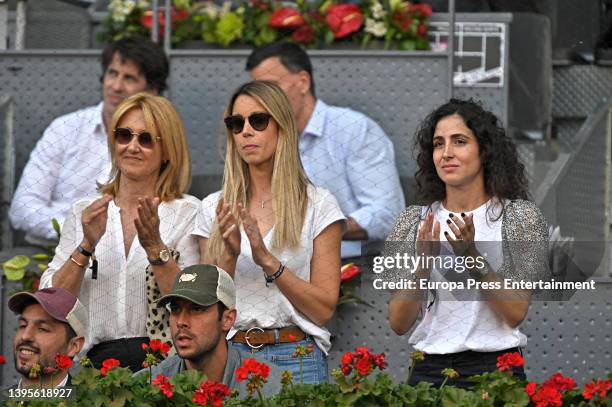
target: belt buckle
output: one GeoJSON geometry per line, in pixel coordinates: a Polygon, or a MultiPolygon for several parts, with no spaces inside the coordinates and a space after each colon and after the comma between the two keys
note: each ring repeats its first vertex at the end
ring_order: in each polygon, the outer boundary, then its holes
{"type": "Polygon", "coordinates": [[[258,345],[252,345],[249,341],[249,334],[251,331],[256,330],[262,333],[265,332],[264,329],[256,326],[248,329],[245,334],[245,340],[248,346],[252,349],[256,350],[262,347],[264,344],[262,343],[258,345]]]}

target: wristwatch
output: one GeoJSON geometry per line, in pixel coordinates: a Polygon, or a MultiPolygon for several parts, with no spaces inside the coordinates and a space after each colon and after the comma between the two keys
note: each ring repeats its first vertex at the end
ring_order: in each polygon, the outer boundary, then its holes
{"type": "Polygon", "coordinates": [[[171,251],[167,248],[163,248],[159,253],[158,258],[154,259],[148,259],[149,263],[152,265],[162,265],[168,262],[171,256],[171,251]]]}

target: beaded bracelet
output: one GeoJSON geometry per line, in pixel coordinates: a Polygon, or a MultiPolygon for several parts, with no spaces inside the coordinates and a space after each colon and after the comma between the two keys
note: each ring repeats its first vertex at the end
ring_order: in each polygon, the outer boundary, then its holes
{"type": "Polygon", "coordinates": [[[278,278],[281,276],[285,269],[285,267],[281,262],[280,265],[277,271],[273,274],[269,276],[264,273],[266,282],[266,287],[268,287],[270,283],[272,283],[278,278]]]}

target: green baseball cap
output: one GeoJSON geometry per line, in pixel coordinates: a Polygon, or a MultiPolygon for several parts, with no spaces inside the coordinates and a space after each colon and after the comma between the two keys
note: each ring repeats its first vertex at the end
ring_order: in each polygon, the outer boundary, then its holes
{"type": "Polygon", "coordinates": [[[173,284],[171,292],[160,298],[157,302],[158,306],[162,307],[174,298],[180,298],[185,299],[202,306],[208,306],[219,302],[223,303],[229,310],[235,308],[236,296],[234,282],[230,275],[222,269],[214,265],[206,264],[199,264],[186,267],[177,275],[173,284]]]}

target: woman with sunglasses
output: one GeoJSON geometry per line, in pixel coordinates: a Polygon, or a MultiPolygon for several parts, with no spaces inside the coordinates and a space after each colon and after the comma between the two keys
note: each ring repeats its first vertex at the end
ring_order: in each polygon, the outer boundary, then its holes
{"type": "MultiPolygon", "coordinates": [[[[423,361],[415,362],[409,384],[427,381],[439,385],[443,382],[442,369],[452,366],[460,375],[452,384],[463,387],[471,386],[468,376],[496,370],[498,356],[510,352],[518,352],[526,343],[526,336],[517,328],[528,312],[531,292],[506,287],[504,280],[519,281],[545,278],[547,271],[548,236],[545,220],[535,204],[527,200],[528,192],[525,168],[519,161],[515,145],[505,132],[496,116],[473,101],[452,100],[432,112],[423,122],[416,134],[415,149],[418,153],[416,179],[419,193],[426,206],[410,206],[399,217],[386,245],[385,255],[390,257],[402,252],[428,260],[414,270],[389,269],[386,277],[397,282],[399,278],[408,278],[413,285],[404,290],[394,291],[389,304],[389,319],[392,329],[399,335],[405,334],[421,318],[409,339],[411,346],[425,354],[423,361]],[[459,289],[435,289],[451,282],[459,289]]],[[[522,367],[514,367],[514,376],[526,377],[522,367]]]]}
{"type": "Polygon", "coordinates": [[[278,86],[270,82],[254,81],[243,85],[231,96],[224,118],[227,129],[227,150],[225,162],[223,190],[204,198],[197,218],[195,234],[200,235],[201,262],[215,264],[227,271],[235,280],[237,296],[237,320],[230,333],[232,344],[240,350],[252,351],[290,371],[298,381],[302,375],[304,383],[319,383],[327,380],[327,364],[326,355],[330,348],[330,333],[324,326],[334,314],[340,286],[340,246],[344,217],[333,195],[326,190],[310,184],[301,165],[298,148],[298,131],[289,100],[278,86]],[[310,351],[301,361],[292,355],[299,344],[310,351]]]}
{"type": "MultiPolygon", "coordinates": [[[[76,202],[66,219],[55,256],[41,280],[41,287],[55,286],[64,288],[77,295],[89,310],[89,324],[84,350],[97,368],[106,358],[114,358],[134,371],[140,370],[145,356],[142,345],[151,335],[168,342],[171,337],[165,337],[166,322],[154,307],[154,297],[169,291],[178,269],[199,262],[199,249],[197,239],[191,234],[200,200],[185,194],[191,179],[191,163],[185,131],[179,114],[167,99],[140,92],[121,102],[113,116],[108,139],[112,165],[111,175],[108,183],[98,186],[101,196],[76,202]]],[[[87,178],[82,182],[93,182],[87,178]]]]}

